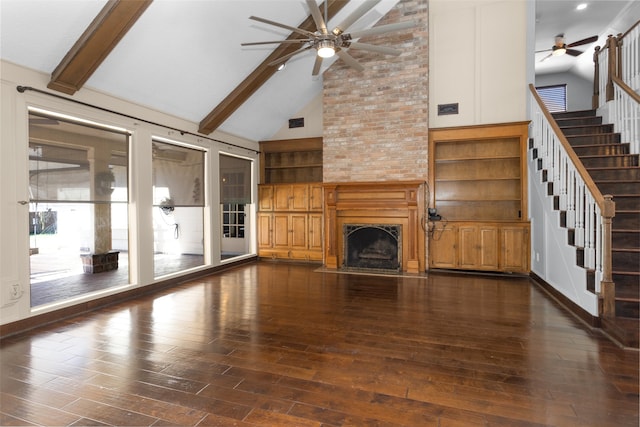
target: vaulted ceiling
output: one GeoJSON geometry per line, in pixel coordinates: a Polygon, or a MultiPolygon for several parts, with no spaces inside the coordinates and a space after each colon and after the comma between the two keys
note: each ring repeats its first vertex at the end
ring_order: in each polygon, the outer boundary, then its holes
{"type": "MultiPolygon", "coordinates": [[[[292,45],[269,45],[242,47],[243,42],[287,39],[291,34],[288,30],[249,20],[252,15],[293,26],[313,26],[305,0],[0,0],[1,59],[51,75],[49,88],[72,96],[76,91],[89,88],[197,123],[200,132],[208,134],[217,129],[253,140],[267,140],[322,91],[322,74],[335,60],[325,60],[319,77],[311,77],[315,56],[312,51],[292,57],[280,73],[268,62],[295,49],[292,45]]],[[[574,12],[576,2],[548,0],[536,0],[536,50],[549,49],[556,33],[564,32],[569,42],[595,34],[606,36],[613,22],[620,21],[633,2],[612,0],[586,1],[591,6],[579,15],[574,12]]],[[[327,0],[330,27],[341,21],[365,0],[327,0]]],[[[374,8],[351,26],[350,30],[370,28],[394,6],[399,0],[381,0],[374,8]]],[[[547,72],[566,71],[575,65],[570,58],[555,58],[535,67],[547,72]]],[[[325,7],[317,0],[322,11],[325,7]]]]}
{"type": "MultiPolygon", "coordinates": [[[[296,56],[287,62],[285,70],[279,72],[269,62],[296,49],[295,45],[271,45],[242,47],[240,43],[269,40],[284,40],[292,34],[288,30],[250,20],[252,15],[293,26],[316,30],[304,0],[58,0],[1,0],[2,59],[46,73],[52,73],[49,88],[72,96],[78,90],[87,87],[198,123],[200,133],[209,134],[217,129],[253,140],[267,139],[323,90],[321,77],[311,77],[315,56],[310,52],[296,56]]],[[[340,22],[361,4],[363,0],[326,0],[330,25],[340,22]]],[[[398,0],[381,0],[366,14],[352,25],[351,29],[370,28],[396,4],[398,0]]],[[[333,58],[323,62],[322,72],[334,62],[333,58]]],[[[318,2],[322,11],[325,3],[318,2]]]]}

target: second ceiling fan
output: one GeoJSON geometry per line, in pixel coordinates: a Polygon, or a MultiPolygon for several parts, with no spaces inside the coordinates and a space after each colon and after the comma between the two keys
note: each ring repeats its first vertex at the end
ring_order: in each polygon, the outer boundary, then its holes
{"type": "Polygon", "coordinates": [[[551,51],[548,55],[541,59],[540,62],[546,61],[548,59],[554,56],[560,56],[566,54],[576,57],[580,55],[585,52],[571,48],[592,43],[598,41],[598,36],[592,36],[569,44],[565,44],[565,39],[564,34],[558,34],[555,38],[555,42],[551,49],[540,51],[537,53],[542,52],[551,51]]]}
{"type": "Polygon", "coordinates": [[[336,55],[349,66],[359,71],[365,68],[346,51],[350,48],[361,49],[383,54],[396,56],[400,54],[401,50],[393,48],[357,42],[353,40],[365,36],[377,35],[409,28],[415,26],[415,22],[410,21],[384,25],[359,31],[345,32],[349,27],[379,3],[382,0],[366,0],[353,12],[339,24],[330,31],[327,27],[328,16],[327,9],[327,1],[325,1],[324,16],[314,0],[305,0],[317,30],[313,32],[251,15],[250,19],[289,30],[303,37],[277,41],[269,41],[242,43],[241,46],[249,46],[269,44],[300,44],[300,48],[273,61],[269,65],[276,66],[282,64],[294,56],[313,49],[317,52],[312,73],[313,77],[319,74],[323,59],[336,55]]]}

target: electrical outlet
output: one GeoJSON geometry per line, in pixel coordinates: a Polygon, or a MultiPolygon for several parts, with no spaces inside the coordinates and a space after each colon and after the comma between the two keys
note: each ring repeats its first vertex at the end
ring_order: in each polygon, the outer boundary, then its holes
{"type": "Polygon", "coordinates": [[[15,300],[19,299],[22,295],[23,294],[22,289],[20,284],[19,283],[17,284],[13,284],[10,290],[10,299],[15,300]]]}

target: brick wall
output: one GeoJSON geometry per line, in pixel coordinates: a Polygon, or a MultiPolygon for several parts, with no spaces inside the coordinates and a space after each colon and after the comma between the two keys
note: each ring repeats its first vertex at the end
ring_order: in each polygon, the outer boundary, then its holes
{"type": "Polygon", "coordinates": [[[404,52],[397,57],[353,49],[348,52],[365,67],[365,71],[359,72],[346,66],[341,60],[336,61],[323,75],[323,115],[324,119],[323,178],[324,182],[348,182],[427,180],[428,147],[428,5],[426,0],[401,0],[377,25],[413,20],[418,22],[417,27],[372,37],[361,38],[362,42],[399,48],[404,52]]]}

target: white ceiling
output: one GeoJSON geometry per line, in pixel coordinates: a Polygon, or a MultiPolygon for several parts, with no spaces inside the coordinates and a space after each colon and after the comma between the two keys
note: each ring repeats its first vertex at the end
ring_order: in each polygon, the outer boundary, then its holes
{"type": "Polygon", "coordinates": [[[535,54],[536,74],[543,74],[567,72],[572,72],[586,79],[592,80],[593,72],[593,54],[596,46],[603,46],[609,33],[615,35],[628,29],[640,18],[640,2],[632,0],[536,0],[535,51],[548,50],[535,54]],[[564,34],[566,45],[595,35],[599,37],[598,42],[575,47],[575,49],[585,52],[576,58],[569,55],[550,58],[543,62],[539,61],[550,53],[549,52],[558,34],[564,34]],[[585,10],[577,10],[576,6],[582,3],[588,4],[585,10]]]}
{"type": "MultiPolygon", "coordinates": [[[[274,46],[240,47],[242,42],[284,39],[289,35],[287,31],[248,19],[250,14],[296,27],[309,15],[304,0],[155,0],[86,83],[87,87],[198,123],[221,101],[270,53],[274,46]]],[[[50,74],[104,5],[107,0],[0,0],[0,55],[2,59],[39,71],[50,74]]],[[[313,54],[308,52],[288,61],[286,69],[276,74],[227,120],[221,125],[220,130],[253,140],[267,140],[323,90],[321,78],[312,79],[313,54]]],[[[613,26],[638,16],[638,2],[609,0],[587,1],[589,8],[576,13],[574,0],[536,0],[536,50],[550,49],[557,33],[564,32],[568,43],[593,35],[609,35],[613,26]]],[[[536,72],[543,73],[567,71],[577,72],[576,64],[584,58],[591,60],[591,53],[577,57],[557,57],[539,64],[538,57],[536,53],[536,72]]],[[[396,4],[398,0],[384,0],[354,25],[349,30],[369,28],[396,4]]],[[[359,0],[353,0],[329,24],[330,29],[358,7],[359,0]]],[[[595,44],[581,47],[593,51],[595,44]]],[[[613,27],[617,33],[628,27],[623,28],[613,27]]],[[[325,61],[325,70],[333,61],[325,61]]]]}

